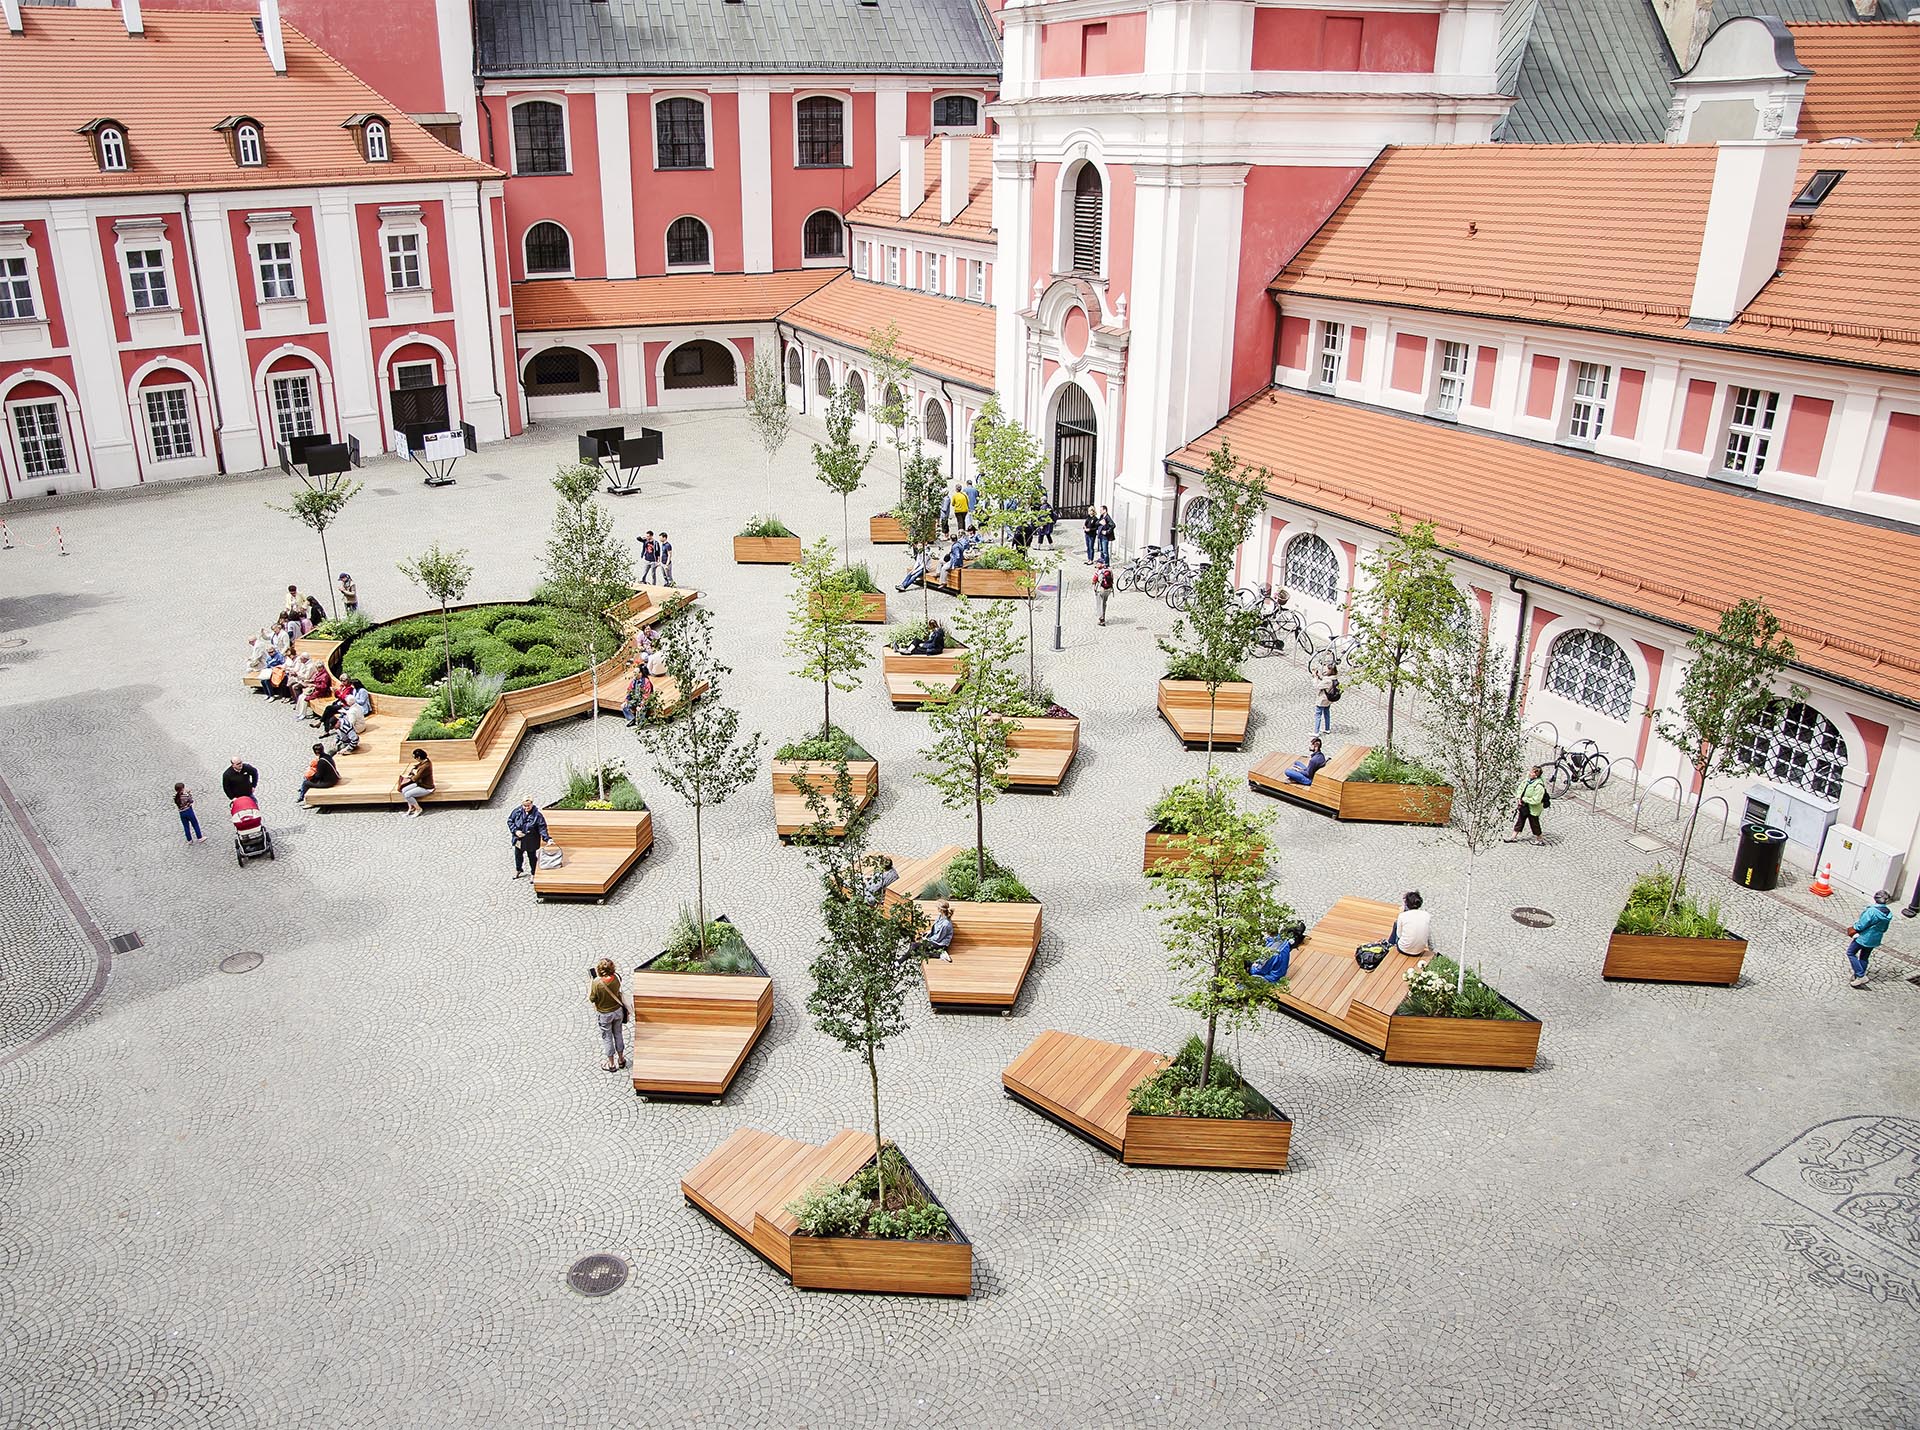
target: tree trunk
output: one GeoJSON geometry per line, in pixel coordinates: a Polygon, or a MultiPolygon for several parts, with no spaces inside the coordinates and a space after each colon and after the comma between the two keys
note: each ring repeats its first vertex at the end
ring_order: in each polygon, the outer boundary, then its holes
{"type": "Polygon", "coordinates": [[[1471,911],[1475,855],[1470,848],[1467,864],[1465,895],[1463,902],[1461,939],[1457,962],[1457,983],[1456,996],[1464,996],[1464,976],[1467,964],[1468,946],[1468,934],[1471,911]]]}
{"type": "Polygon", "coordinates": [[[696,915],[698,922],[698,944],[703,958],[707,952],[707,922],[704,909],[704,879],[702,837],[702,802],[694,801],[695,830],[696,892],[696,915]]]}
{"type": "Polygon", "coordinates": [[[324,526],[317,531],[323,551],[323,565],[325,569],[325,587],[329,592],[329,607],[334,617],[338,617],[337,589],[334,582],[326,538],[326,530],[324,526]]]}
{"type": "Polygon", "coordinates": [[[881,1139],[880,1104],[876,1050],[870,1042],[867,1049],[867,1063],[869,1067],[875,1143],[875,1161],[878,1189],[878,1198],[881,1209],[885,1207],[886,1190],[884,1176],[884,1164],[880,1154],[882,1145],[881,1139]]]}
{"type": "MultiPolygon", "coordinates": [[[[443,651],[445,658],[447,678],[450,683],[452,670],[449,611],[443,599],[441,605],[443,621],[443,651]]],[[[455,718],[458,712],[454,711],[449,693],[447,711],[449,719],[455,718]]]]}
{"type": "Polygon", "coordinates": [[[842,559],[843,567],[849,564],[850,558],[850,532],[849,493],[843,492],[843,536],[842,559]]]}
{"type": "Polygon", "coordinates": [[[1387,683],[1387,700],[1384,748],[1387,756],[1391,760],[1394,748],[1394,726],[1398,679],[1398,667],[1387,683]]]}
{"type": "Polygon", "coordinates": [[[1212,792],[1214,773],[1214,732],[1216,715],[1218,682],[1212,681],[1208,682],[1209,699],[1209,718],[1206,749],[1207,757],[1207,767],[1205,779],[1205,787],[1208,793],[1212,792]]]}
{"type": "Polygon", "coordinates": [[[823,689],[823,724],[822,731],[823,737],[831,728],[831,675],[827,665],[830,645],[826,623],[823,619],[822,677],[823,689]]]}
{"type": "Polygon", "coordinates": [[[1036,657],[1034,604],[1037,599],[1037,575],[1030,578],[1027,609],[1028,613],[1029,635],[1028,647],[1029,661],[1029,695],[1034,694],[1038,690],[1036,657]]]}
{"type": "Polygon", "coordinates": [[[1704,773],[1696,767],[1697,784],[1693,806],[1688,822],[1666,906],[1662,915],[1663,923],[1671,913],[1681,892],[1685,869],[1687,865],[1703,800],[1705,785],[1704,773]]]}
{"type": "Polygon", "coordinates": [[[598,738],[599,692],[600,675],[596,644],[590,637],[588,647],[589,704],[590,722],[590,746],[595,764],[597,795],[599,801],[605,802],[607,798],[605,770],[598,738]]]}
{"type": "Polygon", "coordinates": [[[974,802],[976,821],[976,878],[980,881],[984,880],[986,873],[986,855],[984,845],[984,801],[982,795],[982,781],[976,773],[974,802]]]}

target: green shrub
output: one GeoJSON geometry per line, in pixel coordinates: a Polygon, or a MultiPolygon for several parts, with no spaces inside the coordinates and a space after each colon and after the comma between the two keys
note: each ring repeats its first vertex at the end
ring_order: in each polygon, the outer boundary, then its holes
{"type": "Polygon", "coordinates": [[[897,1146],[889,1142],[883,1148],[879,1158],[865,1166],[851,1178],[847,1185],[869,1199],[878,1196],[880,1174],[884,1172],[890,1197],[906,1205],[924,1204],[925,1198],[897,1146]]]}
{"type": "Polygon", "coordinates": [[[997,862],[989,850],[984,880],[976,869],[975,853],[970,848],[954,858],[941,877],[921,897],[925,899],[947,898],[964,902],[1000,903],[1035,902],[1033,895],[1009,869],[997,862]]]}
{"type": "Polygon", "coordinates": [[[1406,972],[1407,996],[1396,1011],[1401,1016],[1470,1018],[1519,1021],[1522,1016],[1481,980],[1475,971],[1467,970],[1463,992],[1456,992],[1459,982],[1459,969],[1455,961],[1435,954],[1427,963],[1406,972]]]}
{"type": "Polygon", "coordinates": [[[777,537],[791,537],[796,534],[775,515],[755,515],[748,520],[738,534],[744,537],[766,538],[777,537]]]}
{"type": "Polygon", "coordinates": [[[1136,1114],[1156,1116],[1181,1116],[1223,1119],[1273,1116],[1273,1109],[1266,1099],[1243,1081],[1229,1059],[1216,1050],[1209,1086],[1199,1086],[1199,1071],[1204,1058],[1204,1044],[1197,1036],[1191,1037],[1168,1066],[1129,1090],[1129,1106],[1136,1114]]]}
{"type": "Polygon", "coordinates": [[[343,642],[350,641],[372,628],[373,623],[370,617],[357,610],[328,620],[319,624],[312,633],[315,637],[338,640],[343,642]]]}
{"type": "Polygon", "coordinates": [[[1239,668],[1226,662],[1208,661],[1197,653],[1183,652],[1168,657],[1164,678],[1172,680],[1227,683],[1243,681],[1245,677],[1239,668]]]}
{"type": "Polygon", "coordinates": [[[1014,547],[1003,545],[988,546],[969,556],[967,566],[977,569],[1010,571],[1030,569],[1030,562],[1026,554],[1014,547]]]}
{"type": "Polygon", "coordinates": [[[456,666],[441,684],[438,694],[452,718],[478,717],[484,715],[499,698],[504,688],[505,677],[498,673],[484,673],[456,666]]]}
{"type": "Polygon", "coordinates": [[[755,971],[750,953],[739,930],[729,921],[718,919],[708,922],[706,941],[708,953],[702,958],[693,912],[681,904],[669,929],[661,955],[650,966],[652,971],[671,972],[751,973],[755,971]]]}
{"type": "Polygon", "coordinates": [[[868,1198],[849,1187],[822,1182],[801,1195],[786,1208],[795,1218],[801,1233],[813,1236],[842,1237],[856,1235],[866,1220],[870,1206],[868,1198]]]}
{"type": "Polygon", "coordinates": [[[1445,777],[1419,760],[1388,755],[1383,748],[1375,747],[1346,778],[1354,782],[1372,782],[1416,786],[1440,786],[1446,783],[1445,777]]]}
{"type": "Polygon", "coordinates": [[[854,562],[841,568],[840,574],[849,582],[851,589],[863,593],[877,593],[879,589],[872,576],[867,561],[854,562]]]}
{"type": "Polygon", "coordinates": [[[1720,919],[1720,906],[1717,900],[1711,901],[1703,912],[1683,885],[1670,912],[1661,917],[1673,888],[1672,876],[1667,870],[1659,869],[1640,876],[1630,890],[1626,904],[1616,923],[1614,933],[1635,935],[1651,935],[1681,938],[1728,938],[1733,936],[1720,919]]]}
{"type": "Polygon", "coordinates": [[[774,757],[778,761],[817,761],[836,762],[843,759],[850,762],[872,759],[871,755],[845,732],[836,726],[830,728],[825,732],[787,743],[777,750],[774,757]]]}
{"type": "Polygon", "coordinates": [[[603,804],[598,797],[599,786],[594,767],[578,768],[570,760],[565,766],[566,792],[550,807],[567,810],[605,808],[625,812],[639,812],[646,809],[644,798],[626,773],[622,761],[614,758],[603,761],[607,798],[603,804]]]}
{"type": "MultiPolygon", "coordinates": [[[[536,602],[478,607],[451,612],[449,622],[455,670],[502,676],[503,690],[519,690],[574,674],[585,668],[585,662],[563,636],[551,607],[536,602]]],[[[354,640],[342,659],[342,674],[379,693],[415,697],[431,695],[447,676],[440,615],[437,611],[369,629],[354,640]]],[[[603,621],[595,636],[595,659],[605,659],[619,647],[620,635],[603,621]]]]}
{"type": "Polygon", "coordinates": [[[867,1225],[867,1234],[875,1238],[928,1240],[945,1239],[950,1231],[950,1219],[944,1209],[929,1203],[918,1206],[909,1206],[897,1211],[876,1210],[870,1215],[867,1225]]]}
{"type": "Polygon", "coordinates": [[[924,619],[900,624],[890,628],[887,634],[887,643],[897,649],[913,645],[926,637],[930,629],[930,622],[924,619]]]}

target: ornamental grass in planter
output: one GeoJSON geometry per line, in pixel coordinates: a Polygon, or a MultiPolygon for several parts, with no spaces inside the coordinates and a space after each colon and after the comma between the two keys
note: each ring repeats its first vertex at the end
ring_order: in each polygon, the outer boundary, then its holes
{"type": "Polygon", "coordinates": [[[796,1224],[789,1246],[791,1284],[800,1289],[893,1291],[964,1296],[971,1292],[972,1245],[896,1146],[892,1142],[843,1184],[822,1183],[808,1190],[786,1208],[796,1224]]]}
{"type": "Polygon", "coordinates": [[[699,936],[695,915],[683,905],[678,911],[661,952],[636,968],[629,984],[633,1017],[631,1067],[637,1096],[720,1100],[771,1020],[772,980],[725,914],[707,923],[705,940],[699,936]]]}
{"type": "MultiPolygon", "coordinates": [[[[1148,810],[1149,826],[1146,836],[1142,871],[1149,872],[1162,865],[1183,863],[1187,860],[1192,836],[1206,823],[1213,805],[1225,799],[1224,791],[1217,787],[1210,792],[1202,783],[1186,782],[1163,792],[1148,810]]],[[[1249,862],[1264,863],[1266,852],[1264,845],[1257,845],[1248,854],[1249,862]]]]}
{"type": "Polygon", "coordinates": [[[1682,884],[1677,890],[1670,872],[1656,869],[1637,878],[1608,941],[1602,976],[1611,979],[1734,985],[1740,975],[1748,942],[1723,925],[1717,899],[1702,909],[1682,884]]]}
{"type": "Polygon", "coordinates": [[[781,839],[791,839],[820,826],[821,815],[829,815],[824,832],[835,838],[845,834],[848,814],[865,808],[877,794],[879,765],[872,755],[844,730],[830,725],[825,731],[784,744],[776,751],[771,768],[777,832],[781,839]],[[853,811],[833,809],[840,764],[846,764],[853,811]],[[818,808],[808,801],[807,791],[812,789],[818,808]]]}
{"type": "Polygon", "coordinates": [[[800,538],[775,515],[753,516],[733,539],[733,558],[738,564],[790,564],[799,559],[801,552],[800,538]]]}
{"type": "Polygon", "coordinates": [[[707,923],[704,943],[697,934],[695,915],[683,904],[677,911],[660,953],[637,967],[636,972],[668,974],[695,974],[769,976],[752,952],[738,928],[723,913],[707,923]]]}
{"type": "Polygon", "coordinates": [[[1245,1082],[1229,1059],[1216,1052],[1208,1082],[1200,1083],[1206,1046],[1198,1036],[1192,1036],[1171,1062],[1130,1089],[1121,1160],[1127,1164],[1277,1171],[1285,1169],[1292,1122],[1255,1088],[1245,1082]]]}
{"type": "Polygon", "coordinates": [[[1451,816],[1453,791],[1443,775],[1418,758],[1376,746],[1345,777],[1338,811],[1340,818],[1444,825],[1451,816]]]}
{"type": "Polygon", "coordinates": [[[933,880],[915,896],[921,902],[944,900],[962,903],[1038,903],[1037,899],[1011,869],[997,861],[988,850],[984,879],[980,874],[975,850],[967,849],[954,857],[940,877],[933,880]]]}

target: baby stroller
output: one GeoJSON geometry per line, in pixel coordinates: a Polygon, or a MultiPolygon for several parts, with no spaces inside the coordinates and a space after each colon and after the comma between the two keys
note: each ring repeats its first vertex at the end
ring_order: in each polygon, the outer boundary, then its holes
{"type": "Polygon", "coordinates": [[[243,867],[248,858],[264,856],[271,860],[276,857],[257,802],[250,796],[243,795],[233,800],[230,806],[230,815],[235,831],[235,845],[237,862],[243,867]]]}

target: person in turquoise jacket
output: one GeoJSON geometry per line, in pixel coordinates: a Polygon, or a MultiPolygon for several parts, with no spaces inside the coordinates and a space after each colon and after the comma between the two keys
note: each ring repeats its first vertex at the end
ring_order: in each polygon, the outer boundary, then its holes
{"type": "Polygon", "coordinates": [[[1856,920],[1848,930],[1851,940],[1848,946],[1847,955],[1853,974],[1851,986],[1855,988],[1868,987],[1867,973],[1869,956],[1881,943],[1891,919],[1891,893],[1883,890],[1874,894],[1874,901],[1856,920]]]}

